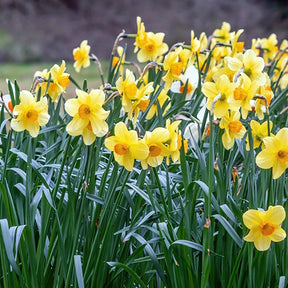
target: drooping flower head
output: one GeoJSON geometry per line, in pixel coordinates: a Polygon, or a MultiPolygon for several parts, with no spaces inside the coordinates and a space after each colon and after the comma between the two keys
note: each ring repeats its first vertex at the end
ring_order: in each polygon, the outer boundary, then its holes
{"type": "Polygon", "coordinates": [[[16,105],[13,110],[13,114],[17,117],[14,119],[12,119],[11,124],[12,129],[18,132],[22,131],[27,130],[32,137],[36,137],[39,133],[40,129],[40,126],[45,126],[48,122],[50,117],[48,113],[48,106],[47,99],[45,96],[38,101],[29,91],[24,90],[20,92],[19,100],[20,98],[20,104],[16,105]]]}
{"type": "Polygon", "coordinates": [[[90,64],[90,60],[89,56],[90,50],[91,47],[88,45],[88,41],[86,40],[85,40],[81,42],[80,47],[78,47],[74,49],[73,50],[74,61],[75,61],[73,65],[76,71],[76,72],[80,72],[81,68],[87,68],[90,64]]]}
{"type": "Polygon", "coordinates": [[[248,234],[244,237],[244,241],[250,242],[254,242],[255,248],[260,251],[264,251],[268,250],[271,244],[271,241],[276,242],[280,242],[286,238],[286,232],[282,229],[280,225],[284,220],[286,216],[285,210],[282,206],[278,205],[276,206],[269,206],[268,211],[263,211],[252,209],[246,211],[243,215],[243,221],[245,226],[250,230],[248,234]]]}
{"type": "Polygon", "coordinates": [[[70,135],[74,136],[83,135],[84,144],[89,145],[93,143],[96,137],[101,137],[105,135],[108,131],[108,125],[105,121],[108,116],[110,112],[106,111],[102,108],[105,100],[105,96],[103,91],[98,89],[93,89],[89,94],[76,88],[76,93],[78,98],[74,99],[70,99],[66,101],[65,105],[65,109],[68,114],[73,117],[70,123],[67,125],[66,130],[70,135]]]}
{"type": "Polygon", "coordinates": [[[262,140],[264,144],[264,148],[256,157],[256,163],[259,167],[263,169],[267,169],[272,168],[272,173],[273,179],[279,178],[285,171],[288,167],[288,128],[281,128],[275,136],[271,136],[263,138],[262,140]]]}
{"type": "Polygon", "coordinates": [[[114,132],[115,136],[111,136],[105,139],[105,147],[111,151],[113,151],[114,157],[116,161],[119,165],[124,166],[128,171],[132,171],[134,165],[135,159],[142,160],[146,159],[149,154],[149,149],[147,145],[143,140],[138,140],[137,131],[133,130],[128,131],[127,126],[122,122],[118,122],[115,126],[114,132]]]}

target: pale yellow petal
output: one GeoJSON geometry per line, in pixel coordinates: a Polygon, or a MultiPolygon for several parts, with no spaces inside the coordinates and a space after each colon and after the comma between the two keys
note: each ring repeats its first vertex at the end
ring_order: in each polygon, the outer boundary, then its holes
{"type": "Polygon", "coordinates": [[[85,145],[89,145],[88,146],[94,143],[95,139],[96,139],[96,135],[91,131],[89,129],[85,128],[83,131],[83,143],[84,141],[85,145]]]}
{"type": "Polygon", "coordinates": [[[243,214],[243,220],[244,224],[247,228],[252,229],[252,227],[256,226],[260,226],[262,222],[262,216],[263,212],[253,209],[251,209],[247,211],[243,214]]]}
{"type": "Polygon", "coordinates": [[[268,169],[275,165],[276,159],[276,155],[273,153],[268,153],[270,152],[265,150],[267,149],[265,149],[259,153],[256,157],[256,162],[257,166],[258,166],[263,169],[268,169]]]}
{"type": "Polygon", "coordinates": [[[255,247],[258,251],[264,251],[268,250],[271,244],[271,241],[269,237],[262,236],[264,237],[260,237],[256,239],[255,239],[254,243],[255,247]]]}
{"type": "Polygon", "coordinates": [[[286,237],[286,233],[285,230],[283,230],[280,226],[276,226],[275,230],[274,230],[273,234],[272,234],[269,236],[272,241],[277,242],[283,241],[286,237]]]}
{"type": "Polygon", "coordinates": [[[78,101],[78,99],[68,99],[65,104],[65,109],[68,114],[73,117],[77,114],[79,109],[80,105],[78,101]]]}
{"type": "Polygon", "coordinates": [[[136,159],[143,160],[147,158],[149,154],[149,149],[147,145],[143,142],[139,141],[138,143],[130,145],[130,149],[132,157],[136,159]]]}

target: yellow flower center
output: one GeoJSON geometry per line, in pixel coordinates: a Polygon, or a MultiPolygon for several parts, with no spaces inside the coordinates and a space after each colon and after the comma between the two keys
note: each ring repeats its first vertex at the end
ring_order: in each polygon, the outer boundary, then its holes
{"type": "MultiPolygon", "coordinates": [[[[187,92],[185,93],[189,94],[193,89],[193,87],[191,83],[188,83],[187,86],[187,92]]],[[[184,84],[182,85],[181,85],[180,89],[180,93],[183,93],[186,85],[184,84]]]]}
{"type": "Polygon", "coordinates": [[[8,109],[11,111],[9,112],[13,112],[13,106],[11,101],[9,101],[8,104],[8,109]]]}
{"type": "Polygon", "coordinates": [[[74,61],[81,61],[84,59],[83,52],[82,54],[81,50],[76,50],[74,54],[74,61]]]}
{"type": "Polygon", "coordinates": [[[172,75],[179,76],[181,73],[183,69],[183,63],[181,62],[175,62],[177,63],[172,63],[170,67],[170,72],[172,75]]]}
{"type": "Polygon", "coordinates": [[[250,77],[252,73],[252,71],[249,67],[248,69],[245,69],[244,72],[248,77],[250,77]]]}
{"type": "Polygon", "coordinates": [[[127,144],[123,143],[119,143],[114,146],[114,151],[119,155],[124,155],[128,152],[129,148],[129,146],[127,144]]]}
{"type": "Polygon", "coordinates": [[[160,155],[161,151],[162,151],[160,147],[155,144],[153,144],[149,146],[149,156],[154,157],[156,157],[160,155]]]}
{"type": "Polygon", "coordinates": [[[238,120],[234,121],[231,121],[229,124],[229,130],[233,133],[237,133],[241,131],[242,127],[242,123],[238,120]]]}
{"type": "Polygon", "coordinates": [[[263,222],[260,226],[261,233],[265,236],[271,235],[274,231],[275,230],[275,226],[271,223],[267,222],[263,222]]]}
{"type": "Polygon", "coordinates": [[[150,100],[148,99],[146,100],[142,100],[139,102],[138,106],[140,109],[140,110],[144,112],[147,108],[150,102],[150,100]]]}
{"type": "Polygon", "coordinates": [[[238,53],[243,52],[244,48],[244,42],[237,42],[235,45],[236,50],[238,53]]]}
{"type": "Polygon", "coordinates": [[[66,86],[67,88],[70,82],[69,76],[62,76],[58,81],[58,82],[61,86],[65,88],[66,86]]]}
{"type": "Polygon", "coordinates": [[[89,118],[91,112],[90,109],[89,105],[85,104],[84,104],[80,105],[80,106],[78,110],[78,113],[80,118],[85,119],[89,118]]]}
{"type": "Polygon", "coordinates": [[[124,88],[124,92],[130,100],[131,99],[135,98],[135,96],[137,92],[137,87],[135,83],[131,83],[133,84],[126,85],[124,88]]]}
{"type": "Polygon", "coordinates": [[[288,149],[282,149],[284,150],[279,150],[277,154],[277,157],[280,162],[285,163],[283,162],[288,162],[288,149]]]}
{"type": "Polygon", "coordinates": [[[149,51],[153,51],[155,48],[155,47],[154,43],[149,43],[145,45],[145,49],[149,51]]]}
{"type": "Polygon", "coordinates": [[[246,99],[248,95],[246,91],[242,88],[238,87],[236,88],[235,89],[233,95],[235,100],[242,100],[246,99]]]}
{"type": "Polygon", "coordinates": [[[119,57],[115,56],[114,56],[112,60],[112,66],[114,67],[118,64],[119,60],[119,57]]]}
{"type": "Polygon", "coordinates": [[[36,121],[38,118],[38,112],[34,109],[30,109],[26,114],[26,120],[31,123],[36,121]]]}

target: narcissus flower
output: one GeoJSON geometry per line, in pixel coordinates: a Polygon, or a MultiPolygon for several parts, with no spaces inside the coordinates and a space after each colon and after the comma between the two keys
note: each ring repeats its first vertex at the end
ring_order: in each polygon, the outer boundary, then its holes
{"type": "Polygon", "coordinates": [[[223,135],[222,136],[222,142],[224,147],[228,150],[232,148],[236,139],[240,139],[243,138],[244,134],[246,133],[246,129],[245,128],[242,124],[240,120],[240,115],[239,111],[233,111],[231,112],[226,114],[221,120],[219,124],[220,129],[225,129],[225,131],[223,135]]]}
{"type": "Polygon", "coordinates": [[[229,98],[233,96],[234,86],[235,88],[235,83],[231,83],[229,79],[226,75],[222,75],[217,79],[215,83],[213,82],[205,82],[203,86],[202,85],[202,90],[203,94],[207,97],[207,109],[211,111],[212,110],[213,110],[215,115],[217,118],[221,118],[227,113],[228,109],[232,109],[231,105],[228,100],[229,98]]]}
{"type": "Polygon", "coordinates": [[[263,211],[252,209],[246,211],[243,215],[243,221],[245,226],[250,230],[248,234],[244,237],[244,241],[250,242],[254,242],[255,248],[260,251],[264,251],[268,250],[271,244],[271,241],[276,242],[280,242],[286,238],[286,232],[282,229],[280,225],[284,220],[286,216],[285,210],[282,206],[278,205],[276,206],[269,206],[268,211],[263,211]]]}
{"type": "Polygon", "coordinates": [[[216,29],[213,33],[214,37],[220,42],[225,43],[229,43],[229,42],[231,38],[230,30],[231,28],[230,24],[226,22],[223,22],[221,28],[222,29],[216,29]]]}
{"type": "Polygon", "coordinates": [[[164,156],[168,156],[169,155],[169,151],[165,145],[164,143],[169,139],[170,134],[168,130],[164,128],[158,127],[151,132],[147,131],[144,136],[143,140],[147,145],[149,149],[149,154],[147,158],[143,160],[141,160],[141,165],[143,169],[147,169],[148,165],[152,167],[156,167],[160,165],[162,163],[164,156]]]}
{"type": "Polygon", "coordinates": [[[14,119],[12,119],[11,124],[12,129],[18,132],[22,131],[27,130],[32,137],[36,137],[39,133],[40,129],[40,126],[45,126],[48,122],[50,117],[48,113],[48,105],[46,97],[41,98],[39,102],[29,91],[23,90],[20,94],[19,98],[20,100],[20,104],[16,105],[13,110],[13,114],[17,117],[14,119]]]}
{"type": "Polygon", "coordinates": [[[138,51],[137,56],[138,61],[142,63],[151,60],[149,61],[154,61],[168,51],[168,46],[167,44],[163,42],[165,34],[161,33],[145,32],[145,28],[144,23],[141,22],[141,18],[137,16],[137,25],[138,29],[137,34],[135,41],[135,48],[134,52],[138,51]]]}
{"type": "Polygon", "coordinates": [[[111,136],[105,139],[105,147],[114,153],[114,157],[116,161],[120,165],[124,166],[128,171],[132,171],[134,164],[135,159],[142,160],[146,159],[149,154],[149,149],[147,145],[143,140],[138,140],[137,132],[134,130],[128,131],[127,126],[122,122],[118,122],[115,126],[114,132],[116,136],[111,136]]]}
{"type": "MultiPolygon", "coordinates": [[[[267,121],[266,121],[261,124],[258,122],[254,120],[251,120],[250,124],[252,137],[253,139],[253,149],[255,149],[259,147],[262,142],[263,138],[267,137],[268,135],[268,125],[267,121]]],[[[250,150],[249,139],[248,134],[246,138],[247,143],[246,148],[248,150],[250,150]]],[[[273,122],[271,121],[269,121],[270,128],[270,132],[273,126],[273,122]]]]}
{"type": "Polygon", "coordinates": [[[74,65],[73,65],[76,71],[76,72],[80,72],[80,71],[82,67],[85,68],[89,66],[90,64],[90,60],[89,56],[90,50],[91,47],[88,45],[88,41],[86,40],[85,40],[81,42],[80,47],[73,49],[74,63],[74,65]]]}
{"type": "Polygon", "coordinates": [[[95,139],[91,142],[93,135],[89,132],[93,132],[97,137],[101,137],[105,135],[108,131],[108,125],[105,121],[109,114],[109,111],[105,111],[102,107],[105,100],[105,96],[103,91],[98,89],[93,89],[89,94],[76,88],[76,93],[79,98],[73,99],[69,99],[65,104],[65,109],[68,114],[73,117],[70,123],[67,125],[66,130],[70,135],[74,136],[83,135],[84,144],[89,145],[93,143],[95,139]]]}
{"type": "Polygon", "coordinates": [[[281,128],[275,136],[271,136],[263,138],[264,148],[256,157],[256,163],[259,167],[263,169],[267,169],[272,168],[272,175],[274,180],[280,177],[288,167],[288,128],[281,128]]]}
{"type": "Polygon", "coordinates": [[[39,77],[43,78],[43,81],[39,82],[36,87],[36,92],[37,94],[41,86],[41,96],[48,94],[49,96],[52,100],[52,102],[57,102],[60,94],[65,92],[65,90],[68,86],[70,82],[69,76],[71,75],[65,72],[66,68],[66,64],[63,60],[60,66],[56,64],[49,70],[45,69],[42,71],[37,71],[34,76],[35,77],[39,77]]]}

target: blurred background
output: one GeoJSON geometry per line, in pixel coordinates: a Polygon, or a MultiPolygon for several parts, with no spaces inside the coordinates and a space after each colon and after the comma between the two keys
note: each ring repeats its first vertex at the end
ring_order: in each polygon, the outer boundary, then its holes
{"type": "MultiPolygon", "coordinates": [[[[68,61],[73,61],[72,50],[79,45],[82,40],[87,39],[93,53],[100,59],[108,60],[116,37],[124,28],[127,33],[137,33],[136,17],[141,16],[147,31],[158,32],[166,32],[165,41],[170,45],[177,42],[183,42],[190,43],[190,30],[194,30],[197,37],[204,31],[208,36],[217,28],[221,27],[223,21],[230,22],[232,32],[243,27],[244,31],[239,41],[245,41],[245,47],[250,48],[252,38],[267,37],[273,32],[277,35],[279,42],[288,37],[288,5],[286,0],[205,0],[147,0],[143,1],[137,0],[45,0],[0,0],[0,63],[0,78],[9,77],[8,66],[3,65],[3,63],[34,63],[44,62],[60,64],[62,59],[68,61]]],[[[133,39],[131,45],[129,50],[133,53],[133,39]]]]}

